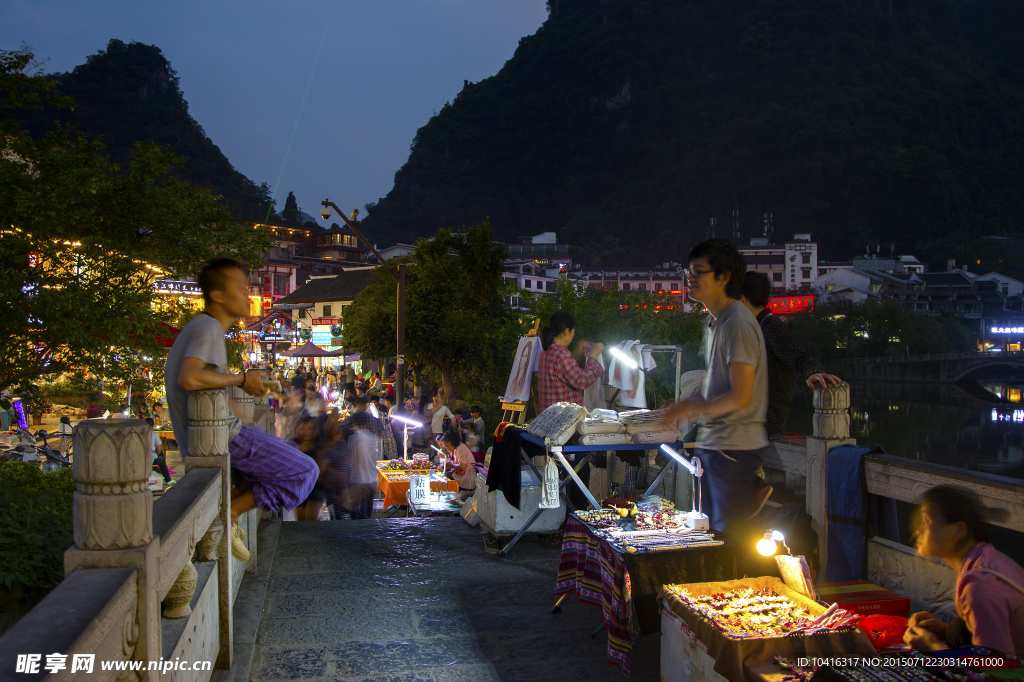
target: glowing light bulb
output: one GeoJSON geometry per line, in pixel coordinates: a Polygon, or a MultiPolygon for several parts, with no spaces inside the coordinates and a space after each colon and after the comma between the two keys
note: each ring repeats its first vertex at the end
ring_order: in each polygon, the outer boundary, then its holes
{"type": "Polygon", "coordinates": [[[773,533],[770,531],[766,531],[764,537],[758,541],[756,547],[758,552],[763,556],[773,556],[777,550],[777,546],[776,542],[773,538],[773,533]]]}

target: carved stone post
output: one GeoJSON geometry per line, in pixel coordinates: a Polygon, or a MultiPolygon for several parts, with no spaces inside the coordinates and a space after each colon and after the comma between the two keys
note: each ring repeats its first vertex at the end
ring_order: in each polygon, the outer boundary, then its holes
{"type": "Polygon", "coordinates": [[[233,386],[228,388],[229,405],[231,410],[240,421],[245,425],[252,425],[254,418],[254,397],[245,392],[241,387],[233,386]]]}
{"type": "MultiPolygon", "coordinates": [[[[138,594],[136,620],[125,634],[124,651],[134,660],[158,660],[162,658],[160,630],[160,602],[157,596],[159,541],[153,539],[152,496],[148,489],[148,477],[152,466],[147,448],[151,430],[144,421],[131,419],[114,421],[86,420],[76,426],[73,437],[75,453],[72,472],[77,486],[73,498],[73,524],[74,546],[66,551],[64,560],[66,576],[79,568],[136,568],[138,594]]],[[[141,674],[143,678],[158,680],[161,674],[148,671],[141,674]]]]}
{"type": "Polygon", "coordinates": [[[200,544],[216,542],[217,550],[219,628],[220,632],[220,649],[215,665],[216,669],[228,669],[231,665],[233,630],[231,602],[232,588],[230,514],[231,484],[230,461],[228,447],[228,393],[223,389],[189,391],[187,399],[188,433],[188,455],[186,459],[186,469],[211,467],[220,469],[222,477],[222,503],[217,522],[213,524],[200,544]],[[222,530],[218,539],[213,538],[218,530],[222,530]]]}
{"type": "Polygon", "coordinates": [[[807,439],[807,461],[806,498],[807,510],[813,521],[813,526],[818,535],[820,567],[819,577],[824,575],[827,562],[827,549],[828,545],[827,526],[828,451],[837,446],[856,443],[850,436],[850,387],[847,382],[831,385],[823,389],[815,388],[814,395],[813,435],[807,439]]]}
{"type": "Polygon", "coordinates": [[[270,407],[269,396],[253,397],[254,409],[253,426],[267,432],[273,432],[273,413],[270,407]]]}

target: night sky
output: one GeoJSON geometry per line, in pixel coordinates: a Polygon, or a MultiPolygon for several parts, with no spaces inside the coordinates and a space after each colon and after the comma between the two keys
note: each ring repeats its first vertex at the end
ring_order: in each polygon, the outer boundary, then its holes
{"type": "Polygon", "coordinates": [[[406,160],[415,131],[462,89],[464,80],[478,81],[496,73],[513,54],[520,38],[535,32],[547,16],[544,0],[229,0],[176,0],[172,2],[40,0],[0,0],[0,48],[12,50],[28,44],[50,72],[71,70],[113,38],[156,45],[173,64],[192,115],[238,170],[258,183],[269,182],[281,210],[288,192],[294,191],[301,209],[318,217],[320,199],[329,198],[347,211],[378,199],[392,188],[394,174],[406,160]]]}

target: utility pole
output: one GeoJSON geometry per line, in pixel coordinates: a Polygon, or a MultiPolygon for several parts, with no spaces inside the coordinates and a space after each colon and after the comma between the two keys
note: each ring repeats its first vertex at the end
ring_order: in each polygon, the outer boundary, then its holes
{"type": "Polygon", "coordinates": [[[405,265],[400,263],[398,273],[391,267],[379,253],[371,242],[367,240],[358,228],[358,209],[353,211],[351,218],[347,217],[336,204],[328,200],[323,200],[322,205],[321,217],[325,220],[331,219],[331,207],[335,210],[344,222],[378,259],[397,284],[397,329],[396,350],[397,354],[396,363],[396,405],[404,406],[405,360],[404,356],[405,350],[405,265]]]}

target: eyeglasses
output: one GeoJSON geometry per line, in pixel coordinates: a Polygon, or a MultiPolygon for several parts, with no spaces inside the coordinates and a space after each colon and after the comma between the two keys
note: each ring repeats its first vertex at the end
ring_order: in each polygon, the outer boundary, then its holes
{"type": "Polygon", "coordinates": [[[713,272],[713,270],[697,270],[690,268],[688,268],[683,271],[684,276],[689,279],[698,279],[701,275],[713,272]]]}

